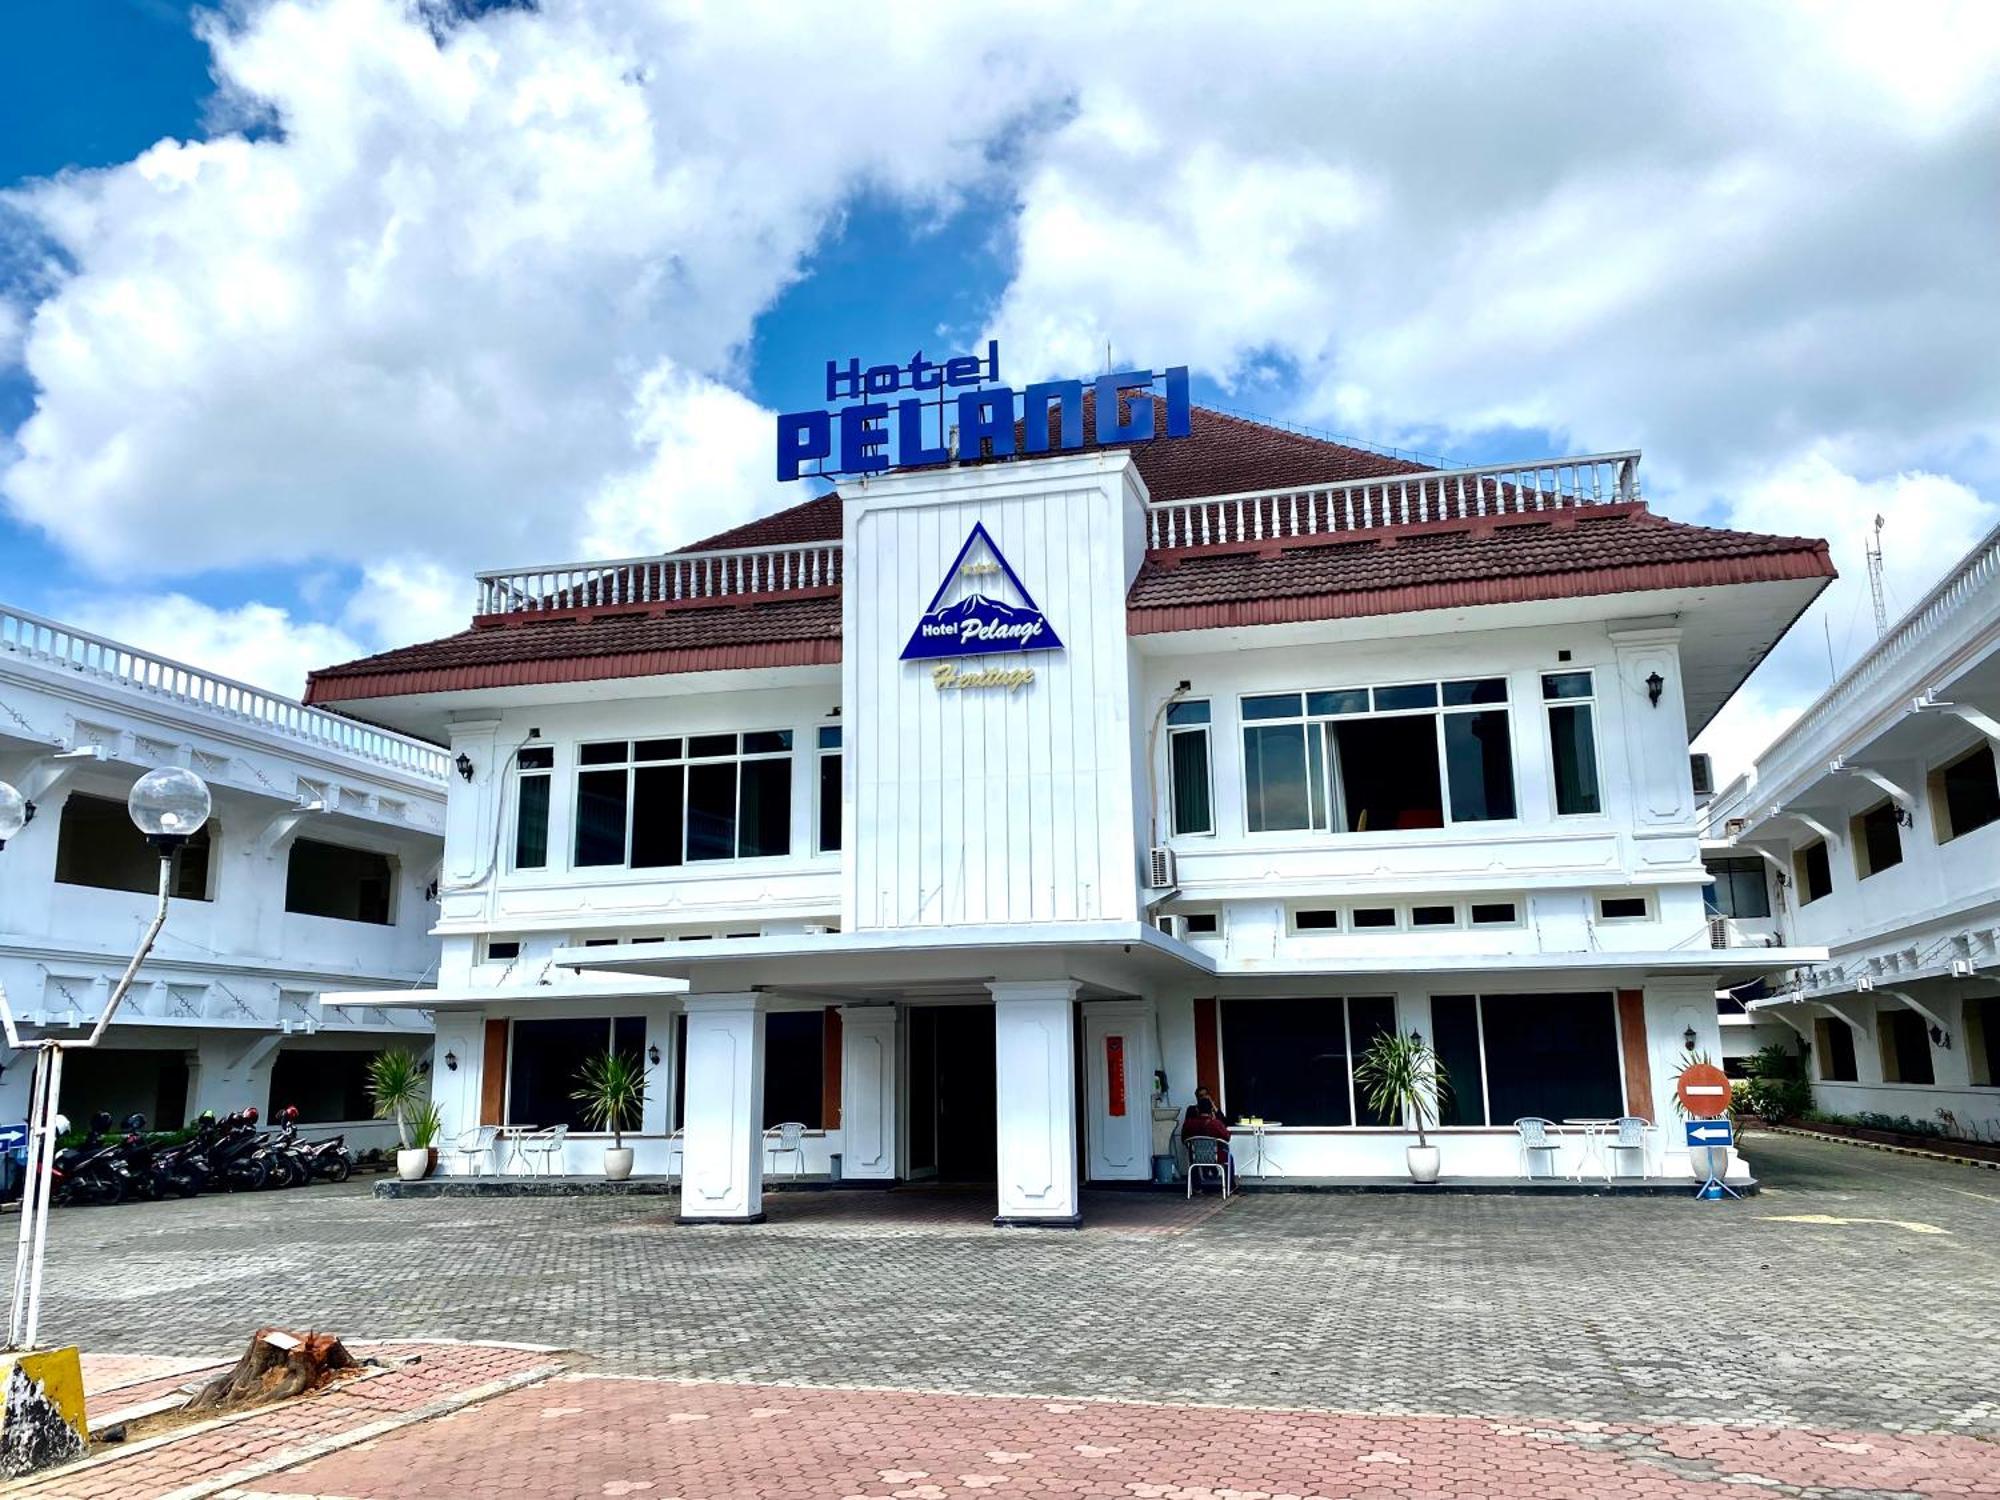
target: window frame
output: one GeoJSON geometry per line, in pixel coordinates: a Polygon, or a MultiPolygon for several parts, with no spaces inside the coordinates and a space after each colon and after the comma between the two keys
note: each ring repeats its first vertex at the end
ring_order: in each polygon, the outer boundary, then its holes
{"type": "Polygon", "coordinates": [[[1166,775],[1168,790],[1168,829],[1170,838],[1217,836],[1217,823],[1214,790],[1215,785],[1213,700],[1208,698],[1189,698],[1172,701],[1167,710],[1166,775]],[[1180,736],[1197,736],[1201,737],[1208,827],[1182,830],[1180,826],[1180,786],[1176,771],[1175,742],[1180,736]],[[1182,707],[1197,705],[1204,710],[1205,716],[1201,721],[1175,725],[1173,715],[1182,707]]]}
{"type": "Polygon", "coordinates": [[[1522,819],[1513,681],[1503,672],[1477,676],[1442,678],[1408,678],[1335,687],[1281,688],[1237,693],[1243,836],[1253,838],[1322,834],[1350,838],[1416,833],[1445,834],[1456,828],[1519,823],[1522,819]],[[1345,722],[1427,716],[1432,722],[1441,822],[1436,829],[1371,829],[1364,831],[1345,829],[1335,771],[1338,761],[1332,727],[1345,722]],[[1456,818],[1453,811],[1446,716],[1501,713],[1508,730],[1508,786],[1514,813],[1506,818],[1456,818]],[[1301,725],[1306,773],[1307,824],[1303,827],[1253,829],[1250,825],[1251,794],[1248,743],[1249,730],[1301,725]],[[1445,702],[1447,684],[1499,682],[1503,695],[1497,700],[1455,704],[1445,702]],[[1317,694],[1332,694],[1366,693],[1367,709],[1312,711],[1311,700],[1317,694]],[[1408,707],[1376,708],[1378,692],[1431,688],[1432,702],[1408,707]],[[1299,705],[1297,714],[1250,716],[1244,709],[1250,701],[1296,695],[1299,705]]]}
{"type": "Polygon", "coordinates": [[[1951,816],[1947,779],[1949,773],[1982,753],[1986,755],[1996,781],[2000,786],[2000,745],[1983,738],[1962,751],[1935,762],[1926,771],[1926,786],[1932,803],[1934,832],[1939,846],[1956,841],[1986,828],[2000,826],[2000,816],[1959,830],[1951,816]]]}
{"type": "Polygon", "coordinates": [[[1280,1003],[1299,1006],[1339,1004],[1341,1011],[1349,1122],[1345,1125],[1266,1123],[1273,1131],[1310,1133],[1407,1132],[1407,1120],[1385,1125],[1361,1124],[1359,1118],[1361,1104],[1354,1075],[1356,1060],[1351,1005],[1355,1000],[1388,1002],[1394,1029],[1401,1030],[1404,1021],[1399,996],[1392,991],[1316,996],[1253,995],[1233,996],[1218,999],[1215,1023],[1216,1064],[1222,1096],[1221,1102],[1226,1124],[1242,1119],[1242,1109],[1231,1104],[1227,1096],[1228,1064],[1227,1029],[1224,1023],[1228,1005],[1243,1003],[1280,1003]]]}
{"type": "Polygon", "coordinates": [[[1570,666],[1563,670],[1539,673],[1546,747],[1546,768],[1549,779],[1551,816],[1560,819],[1606,817],[1608,801],[1603,766],[1603,755],[1598,726],[1595,668],[1570,666]],[[1598,808],[1589,811],[1563,812],[1560,805],[1561,790],[1556,758],[1556,741],[1552,716],[1556,708],[1585,708],[1589,717],[1593,781],[1596,789],[1598,808]],[[1548,687],[1551,678],[1578,677],[1588,680],[1589,692],[1581,697],[1551,696],[1548,687]]]}
{"type": "Polygon", "coordinates": [[[1722,855],[1704,861],[1704,868],[1709,877],[1703,888],[1704,910],[1709,917],[1719,916],[1731,921],[1762,922],[1771,920],[1774,914],[1767,863],[1761,856],[1722,855]],[[1732,908],[1736,905],[1735,888],[1739,879],[1754,874],[1757,892],[1761,895],[1763,911],[1746,914],[1724,909],[1722,903],[1714,898],[1727,886],[1731,893],[1728,905],[1732,908]]]}
{"type": "Polygon", "coordinates": [[[1617,1002],[1617,990],[1578,989],[1522,992],[1488,991],[1455,991],[1426,993],[1426,1004],[1442,997],[1463,997],[1473,1001],[1474,1033],[1478,1048],[1481,1085],[1480,1118],[1483,1124],[1439,1125],[1430,1128],[1443,1132],[1475,1133],[1512,1132],[1514,1121],[1494,1122],[1490,1102],[1491,1067],[1488,1055],[1484,1003],[1488,997],[1501,1000],[1518,999],[1524,992],[1546,997],[1560,996],[1568,998],[1601,996],[1608,997],[1612,1022],[1613,1055],[1615,1059],[1620,1112],[1624,1112],[1628,1086],[1625,1041],[1625,1018],[1617,1002]]]}
{"type": "Polygon", "coordinates": [[[543,873],[549,870],[553,844],[555,805],[553,795],[558,756],[554,743],[546,741],[531,741],[517,747],[513,758],[511,795],[509,799],[507,833],[508,871],[520,873],[543,873]],[[520,864],[521,800],[524,782],[537,777],[547,782],[547,799],[544,808],[543,859],[539,865],[520,864]],[[547,750],[550,762],[546,767],[521,765],[521,753],[529,750],[547,750]]]}
{"type": "Polygon", "coordinates": [[[1798,894],[1798,906],[1802,909],[1834,894],[1836,887],[1832,877],[1831,849],[1826,838],[1816,837],[1795,847],[1792,856],[1794,884],[1798,894]],[[1815,895],[1811,890],[1811,883],[1807,878],[1811,857],[1816,851],[1821,855],[1826,868],[1826,888],[1815,895]]]}
{"type": "Polygon", "coordinates": [[[1635,892],[1627,890],[1594,893],[1593,898],[1595,909],[1594,922],[1599,925],[1617,925],[1648,922],[1655,919],[1656,905],[1651,892],[1635,892]],[[1613,901],[1638,901],[1642,908],[1639,912],[1608,916],[1604,910],[1606,903],[1613,901]]]}
{"type": "Polygon", "coordinates": [[[825,761],[830,758],[840,767],[841,783],[844,789],[844,734],[842,724],[820,725],[815,727],[813,794],[813,853],[840,855],[844,844],[844,808],[836,808],[835,843],[830,846],[824,842],[826,810],[825,761]]]}
{"type": "Polygon", "coordinates": [[[656,873],[794,857],[798,732],[791,727],[730,730],[629,733],[619,740],[591,739],[574,741],[571,767],[569,870],[618,870],[648,878],[659,878],[656,873]],[[676,862],[634,867],[631,861],[638,770],[680,767],[680,859],[676,862]],[[724,765],[736,766],[735,853],[725,857],[689,858],[689,804],[694,767],[724,765]],[[781,853],[744,855],[742,848],[742,767],[747,763],[781,760],[787,763],[788,809],[785,850],[781,853]],[[625,776],[623,854],[621,861],[583,864],[576,858],[582,778],[585,774],[621,771],[625,776]],[[694,755],[694,741],[723,736],[736,740],[736,751],[730,756],[694,755]],[[654,740],[678,741],[682,752],[678,757],[636,757],[636,746],[654,740]],[[626,749],[622,760],[585,763],[582,752],[588,747],[622,744],[626,749]],[[783,751],[747,751],[743,748],[748,737],[774,733],[787,738],[783,751]]]}
{"type": "MultiPolygon", "coordinates": [[[[516,1029],[519,1023],[570,1020],[592,1020],[597,1018],[556,1015],[507,1016],[507,1039],[501,1119],[508,1126],[532,1124],[543,1130],[558,1122],[515,1122],[514,1117],[514,1071],[519,1052],[516,1029]]],[[[605,1052],[616,1047],[617,1024],[621,1019],[641,1021],[639,1052],[641,1068],[645,1067],[646,1048],[653,1043],[650,1019],[641,1014],[627,1015],[613,1013],[602,1017],[606,1027],[605,1052]]],[[[570,1128],[569,1135],[573,1138],[610,1138],[611,1131],[570,1128]]],[[[628,1136],[643,1136],[643,1110],[641,1119],[622,1132],[628,1136]]],[[[648,1087],[649,1099],[653,1091],[648,1087]]]]}

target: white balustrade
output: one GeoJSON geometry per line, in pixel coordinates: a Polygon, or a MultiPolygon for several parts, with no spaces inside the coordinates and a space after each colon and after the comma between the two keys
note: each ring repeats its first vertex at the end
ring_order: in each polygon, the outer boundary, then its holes
{"type": "Polygon", "coordinates": [[[1156,503],[1148,509],[1148,547],[1157,550],[1246,543],[1416,524],[1549,512],[1639,500],[1638,451],[1629,451],[1544,461],[1415,472],[1288,488],[1156,503]]]}
{"type": "Polygon", "coordinates": [[[41,665],[112,683],[177,705],[257,727],[270,733],[386,766],[440,783],[445,780],[449,757],[440,747],[385,731],[227,677],[215,674],[20,610],[0,607],[0,655],[13,654],[41,665]]]}
{"type": "Polygon", "coordinates": [[[671,554],[478,572],[478,614],[489,615],[642,606],[687,600],[774,594],[838,587],[842,574],[842,547],[836,540],[811,543],[671,554]]]}

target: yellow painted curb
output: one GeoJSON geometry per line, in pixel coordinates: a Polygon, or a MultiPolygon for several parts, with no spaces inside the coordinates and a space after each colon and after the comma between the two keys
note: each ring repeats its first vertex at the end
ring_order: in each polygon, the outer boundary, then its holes
{"type": "Polygon", "coordinates": [[[89,1441],[79,1350],[73,1346],[8,1355],[4,1386],[0,1386],[0,1476],[17,1477],[82,1457],[89,1441]]]}

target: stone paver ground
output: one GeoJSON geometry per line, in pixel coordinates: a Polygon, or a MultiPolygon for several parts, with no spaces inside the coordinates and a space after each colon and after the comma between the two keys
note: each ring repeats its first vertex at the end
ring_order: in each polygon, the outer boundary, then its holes
{"type": "Polygon", "coordinates": [[[102,1352],[224,1358],[262,1321],[339,1330],[351,1341],[440,1337],[508,1340],[567,1348],[590,1378],[525,1391],[238,1488],[269,1494],[894,1495],[926,1500],[967,1492],[1198,1497],[1262,1494],[1715,1494],[1720,1488],[1833,1496],[2000,1494],[2000,1186],[1989,1173],[1765,1135],[1747,1143],[1768,1191],[1741,1205],[1686,1200],[1251,1196],[1221,1204],[1133,1194],[1089,1194],[1081,1234],[993,1231],[984,1194],[779,1193],[759,1228],[677,1228],[658,1199],[379,1201],[347,1188],[57,1214],[44,1325],[102,1352]],[[993,1452],[1035,1454],[1010,1481],[993,1452]]]}

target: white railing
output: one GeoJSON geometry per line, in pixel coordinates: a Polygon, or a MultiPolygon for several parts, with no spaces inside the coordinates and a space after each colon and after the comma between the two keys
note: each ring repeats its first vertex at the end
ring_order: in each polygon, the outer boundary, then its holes
{"type": "Polygon", "coordinates": [[[443,784],[448,768],[448,754],[435,745],[393,734],[268,691],[20,610],[0,606],[0,655],[12,653],[45,666],[112,683],[181,706],[240,723],[247,723],[277,735],[398,769],[443,784]]]}
{"type": "Polygon", "coordinates": [[[684,553],[478,572],[478,614],[488,615],[627,606],[838,587],[842,576],[842,545],[831,541],[684,553]]]}
{"type": "Polygon", "coordinates": [[[1156,550],[1263,541],[1431,522],[1557,511],[1640,499],[1637,450],[1544,461],[1415,472],[1280,489],[1157,503],[1149,508],[1147,545],[1156,550]]]}
{"type": "MultiPolygon", "coordinates": [[[[1896,685],[1896,700],[1873,702],[1890,675],[1913,665],[1911,658],[1966,608],[2000,585],[2000,527],[1996,527],[1860,658],[1761,756],[1740,791],[1735,783],[1716,799],[1724,816],[1758,816],[1755,810],[1788,793],[1790,780],[1809,768],[1817,776],[1841,751],[1846,734],[1838,722],[1861,702],[1875,712],[1906,696],[1915,697],[1930,685],[1921,681],[1896,685]],[[1747,807],[1735,805],[1747,797],[1747,807]]],[[[1861,729],[1858,721],[1844,729],[1861,729]]]]}

